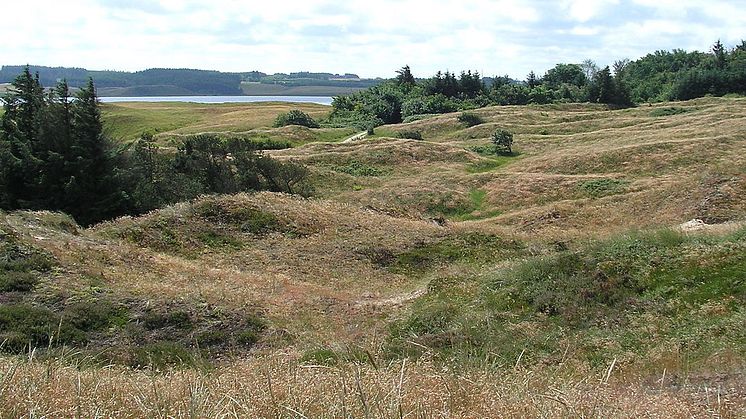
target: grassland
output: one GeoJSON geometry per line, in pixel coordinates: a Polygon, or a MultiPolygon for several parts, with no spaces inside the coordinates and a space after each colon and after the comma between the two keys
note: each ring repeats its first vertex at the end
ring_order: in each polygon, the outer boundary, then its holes
{"type": "Polygon", "coordinates": [[[260,138],[288,141],[295,145],[316,141],[333,141],[342,139],[352,134],[354,130],[329,128],[311,131],[302,127],[288,127],[280,129],[271,129],[276,116],[292,109],[300,109],[315,118],[322,118],[328,115],[331,107],[317,104],[268,102],[233,104],[203,104],[179,102],[146,103],[142,102],[125,102],[121,103],[102,104],[102,109],[105,128],[109,135],[118,140],[129,141],[138,138],[143,132],[151,132],[161,144],[171,145],[177,142],[181,136],[203,133],[240,134],[260,138]]]}
{"type": "MultiPolygon", "coordinates": [[[[458,122],[456,113],[376,129],[374,137],[345,143],[318,140],[299,142],[296,148],[271,151],[276,158],[301,161],[311,168],[318,193],[311,200],[270,193],[209,197],[82,230],[64,215],[33,211],[1,215],[4,265],[0,265],[0,302],[17,310],[32,310],[54,320],[13,329],[2,338],[17,345],[29,337],[40,343],[34,354],[0,356],[0,402],[6,416],[407,417],[743,417],[746,413],[745,261],[746,215],[746,101],[742,99],[703,99],[616,111],[593,105],[498,107],[475,110],[485,122],[468,128],[458,122]],[[497,127],[515,132],[515,156],[489,155],[489,138],[497,127]],[[116,310],[79,310],[85,301],[104,301],[116,310]],[[418,130],[424,140],[397,139],[401,130],[418,130]],[[679,227],[693,218],[707,221],[693,232],[679,227]]],[[[215,131],[268,130],[273,110],[262,109],[262,121],[231,114],[221,105],[187,105],[149,113],[138,103],[130,130],[160,119],[165,134],[215,131]]],[[[130,110],[107,108],[107,118],[130,110]]]]}

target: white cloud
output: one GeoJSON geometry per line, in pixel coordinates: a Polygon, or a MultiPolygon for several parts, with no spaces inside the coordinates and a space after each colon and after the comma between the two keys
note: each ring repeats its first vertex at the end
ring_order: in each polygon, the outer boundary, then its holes
{"type": "Polygon", "coordinates": [[[619,0],[568,0],[561,3],[569,18],[579,22],[586,22],[592,20],[600,15],[611,6],[619,4],[619,0]]]}
{"type": "Polygon", "coordinates": [[[45,0],[30,3],[8,2],[4,7],[4,24],[6,33],[20,34],[13,41],[0,44],[0,64],[31,64],[77,66],[95,69],[137,70],[152,67],[187,67],[238,71],[259,70],[267,72],[310,71],[355,72],[365,76],[389,76],[403,64],[409,64],[417,75],[427,76],[440,69],[458,71],[471,68],[487,75],[506,74],[522,78],[532,69],[540,73],[559,62],[579,62],[588,57],[605,64],[624,57],[633,59],[657,49],[706,49],[718,38],[731,45],[745,36],[746,14],[736,1],[652,0],[531,0],[471,0],[459,3],[446,0],[317,1],[249,2],[242,0],[215,0],[208,2],[193,0],[73,0],[64,2],[45,0]]]}

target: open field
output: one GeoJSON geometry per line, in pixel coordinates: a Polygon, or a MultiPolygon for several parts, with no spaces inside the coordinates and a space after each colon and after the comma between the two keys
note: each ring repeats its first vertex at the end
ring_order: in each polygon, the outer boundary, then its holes
{"type": "MultiPolygon", "coordinates": [[[[474,110],[485,122],[469,128],[457,122],[458,112],[376,130],[372,138],[339,143],[354,132],[292,127],[268,129],[276,115],[296,105],[116,104],[103,107],[109,130],[128,140],[149,128],[158,132],[164,144],[183,133],[264,131],[297,146],[270,152],[274,157],[304,162],[312,171],[317,196],[306,199],[268,192],[208,197],[82,229],[64,215],[41,212],[0,213],[0,261],[11,260],[13,276],[0,277],[0,326],[22,311],[50,321],[24,324],[0,336],[5,351],[37,341],[35,354],[0,355],[0,402],[6,416],[263,417],[742,417],[746,415],[746,200],[746,99],[705,99],[618,110],[592,105],[497,107],[474,110]],[[499,127],[515,132],[514,156],[496,156],[489,151],[489,137],[499,127]],[[397,139],[403,130],[419,130],[424,140],[397,139]],[[695,218],[705,222],[683,230],[680,225],[695,218]]],[[[297,105],[317,118],[330,110],[318,105],[297,105]]]]}
{"type": "Polygon", "coordinates": [[[154,133],[157,139],[166,144],[180,136],[201,133],[246,133],[260,137],[277,139],[300,143],[315,141],[331,141],[349,136],[354,131],[347,129],[330,129],[310,131],[301,127],[286,127],[276,132],[270,128],[278,114],[287,112],[292,109],[300,109],[315,118],[325,117],[332,108],[323,105],[304,103],[287,103],[273,102],[230,104],[203,104],[178,102],[147,103],[143,102],[128,102],[124,103],[102,104],[103,117],[106,131],[114,138],[125,141],[130,141],[138,137],[144,132],[154,133]]]}

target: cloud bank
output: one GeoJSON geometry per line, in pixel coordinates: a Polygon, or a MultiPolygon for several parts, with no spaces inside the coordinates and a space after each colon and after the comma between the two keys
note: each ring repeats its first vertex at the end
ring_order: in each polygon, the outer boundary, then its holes
{"type": "Polygon", "coordinates": [[[231,0],[194,1],[160,0],[77,0],[65,1],[14,2],[4,5],[4,29],[9,36],[0,48],[0,64],[33,64],[133,71],[155,67],[214,69],[224,71],[258,70],[271,73],[297,71],[352,72],[368,77],[391,77],[399,67],[409,64],[417,76],[428,76],[439,70],[476,70],[485,75],[508,75],[521,79],[531,70],[541,74],[558,62],[576,63],[588,58],[604,66],[622,58],[634,59],[659,49],[707,50],[717,38],[730,46],[746,38],[746,13],[737,1],[648,0],[542,0],[392,1],[298,1],[262,2],[231,0]]]}

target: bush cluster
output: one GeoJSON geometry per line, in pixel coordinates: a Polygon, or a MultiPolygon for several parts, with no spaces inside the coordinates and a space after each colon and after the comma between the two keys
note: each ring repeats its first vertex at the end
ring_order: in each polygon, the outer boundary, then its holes
{"type": "Polygon", "coordinates": [[[281,127],[291,125],[295,125],[304,126],[310,128],[319,128],[318,122],[314,120],[311,116],[304,112],[300,110],[292,110],[286,113],[278,115],[273,126],[277,127],[281,127]]]}

